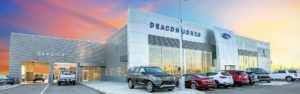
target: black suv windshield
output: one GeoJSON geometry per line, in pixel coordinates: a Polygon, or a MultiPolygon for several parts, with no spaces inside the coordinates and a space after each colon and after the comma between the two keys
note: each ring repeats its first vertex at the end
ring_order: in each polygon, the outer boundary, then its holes
{"type": "Polygon", "coordinates": [[[269,73],[263,69],[257,68],[256,68],[252,70],[254,71],[252,72],[259,73],[269,73]]]}
{"type": "Polygon", "coordinates": [[[153,74],[163,74],[164,72],[164,71],[157,67],[146,67],[144,68],[146,72],[146,73],[153,74]]]}

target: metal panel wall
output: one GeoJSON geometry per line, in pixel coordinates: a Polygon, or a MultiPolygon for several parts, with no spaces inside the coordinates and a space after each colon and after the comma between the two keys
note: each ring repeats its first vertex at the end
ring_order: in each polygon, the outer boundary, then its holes
{"type": "MultiPolygon", "coordinates": [[[[10,62],[9,66],[10,72],[10,76],[14,77],[15,78],[19,81],[20,81],[21,75],[21,62],[24,61],[42,62],[57,63],[57,62],[62,63],[77,63],[78,66],[77,71],[77,77],[82,77],[81,71],[79,67],[79,63],[104,63],[104,46],[97,42],[84,41],[80,40],[70,39],[57,38],[53,37],[41,36],[25,34],[16,33],[12,33],[11,35],[10,44],[10,62]]],[[[52,66],[53,68],[53,64],[49,64],[51,68],[52,66]]],[[[53,76],[51,75],[51,73],[49,77],[53,76]]],[[[48,81],[51,81],[51,77],[50,80],[48,81]]],[[[77,78],[80,79],[82,78],[77,78]]]]}

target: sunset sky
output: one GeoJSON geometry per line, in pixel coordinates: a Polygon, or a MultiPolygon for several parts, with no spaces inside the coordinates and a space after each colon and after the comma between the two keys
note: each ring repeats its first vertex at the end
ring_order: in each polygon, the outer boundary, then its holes
{"type": "MultiPolygon", "coordinates": [[[[178,17],[178,0],[0,0],[0,67],[0,73],[7,73],[9,58],[9,39],[11,32],[31,34],[51,36],[98,41],[102,43],[114,32],[126,24],[127,18],[127,9],[130,8],[142,9],[153,12],[172,17],[178,17]]],[[[274,65],[284,64],[289,66],[294,65],[300,66],[300,0],[233,0],[185,0],[183,3],[183,19],[189,21],[202,25],[209,28],[215,26],[222,27],[234,31],[236,34],[268,42],[270,42],[271,50],[271,58],[274,65]]]]}

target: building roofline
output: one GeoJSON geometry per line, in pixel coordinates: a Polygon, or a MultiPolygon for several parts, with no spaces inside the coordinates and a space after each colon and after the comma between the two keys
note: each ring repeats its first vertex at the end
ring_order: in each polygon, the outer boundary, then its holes
{"type": "Polygon", "coordinates": [[[73,39],[69,38],[55,37],[51,36],[39,35],[28,34],[22,33],[16,33],[13,32],[12,31],[11,36],[14,35],[20,35],[33,36],[42,37],[51,38],[60,39],[67,40],[78,41],[91,42],[103,44],[100,42],[95,41],[87,40],[73,39]]]}

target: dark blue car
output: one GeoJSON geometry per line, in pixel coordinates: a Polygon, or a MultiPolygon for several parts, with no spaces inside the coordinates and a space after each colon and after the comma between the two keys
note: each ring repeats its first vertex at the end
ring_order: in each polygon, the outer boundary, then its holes
{"type": "Polygon", "coordinates": [[[0,84],[7,84],[14,85],[15,83],[15,82],[14,78],[12,78],[6,75],[0,75],[0,84]]]}

